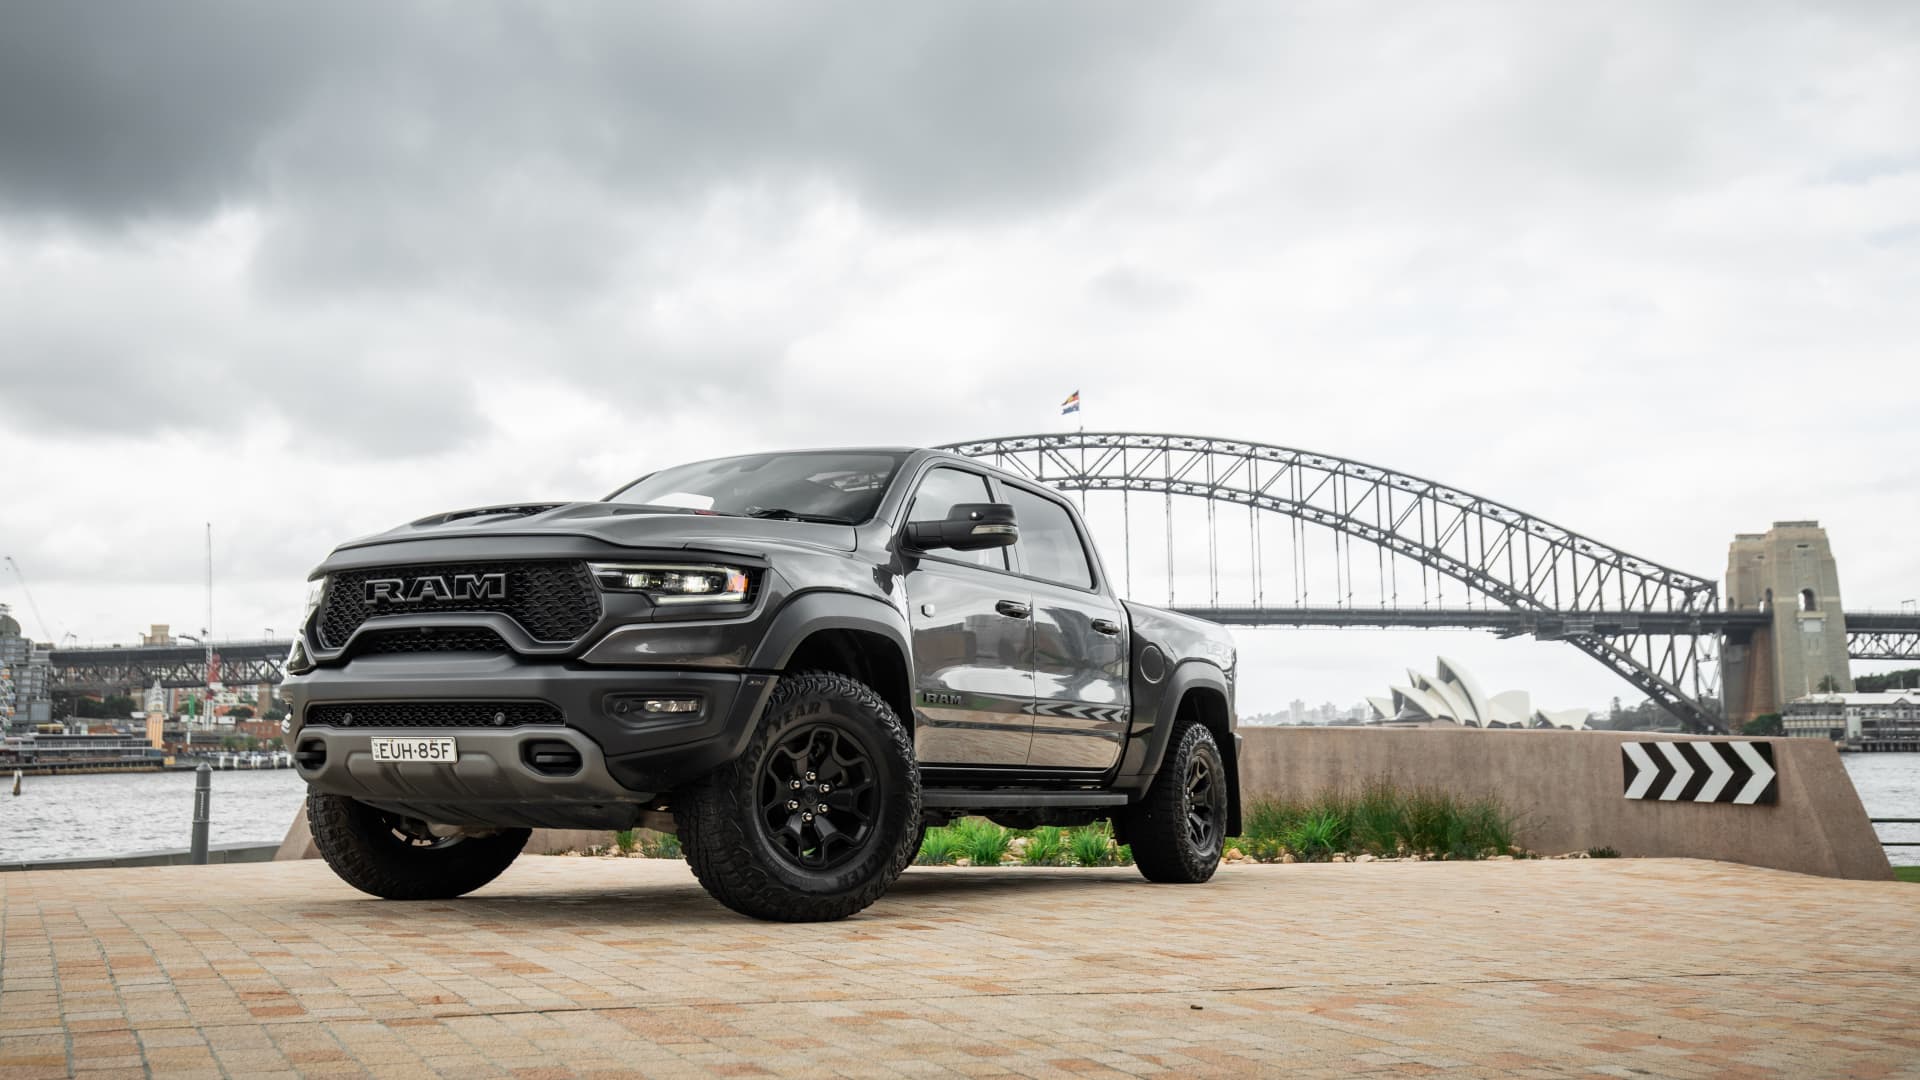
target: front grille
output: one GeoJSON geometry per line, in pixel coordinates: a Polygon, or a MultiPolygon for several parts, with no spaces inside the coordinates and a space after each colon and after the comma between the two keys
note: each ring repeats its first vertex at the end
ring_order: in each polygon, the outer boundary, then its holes
{"type": "Polygon", "coordinates": [[[306,726],[353,728],[491,728],[562,724],[562,711],[546,702],[508,702],[462,701],[458,702],[404,702],[315,704],[307,707],[306,726]]]}
{"type": "Polygon", "coordinates": [[[511,649],[498,634],[486,628],[413,628],[375,631],[362,635],[355,643],[353,656],[450,652],[505,652],[511,649]]]}
{"type": "Polygon", "coordinates": [[[456,612],[498,612],[515,620],[536,642],[565,643],[579,639],[601,618],[601,605],[598,591],[583,561],[457,563],[374,568],[338,572],[331,576],[317,626],[321,647],[338,650],[366,620],[374,616],[456,612]],[[412,601],[368,601],[368,581],[401,581],[401,590],[422,578],[437,578],[457,586],[461,578],[504,574],[504,599],[465,595],[431,595],[412,601]]]}

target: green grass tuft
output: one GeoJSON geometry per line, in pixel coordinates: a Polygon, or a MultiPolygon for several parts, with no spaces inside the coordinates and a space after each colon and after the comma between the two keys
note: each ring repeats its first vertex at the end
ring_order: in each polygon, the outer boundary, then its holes
{"type": "Polygon", "coordinates": [[[1587,852],[1588,856],[1595,859],[1619,858],[1619,852],[1611,846],[1590,847],[1587,852]]]}
{"type": "Polygon", "coordinates": [[[967,857],[974,866],[997,866],[1008,851],[1013,834],[1006,828],[982,818],[965,818],[950,827],[957,837],[961,855],[967,857]]]}
{"type": "Polygon", "coordinates": [[[1289,855],[1298,860],[1322,861],[1339,852],[1366,853],[1384,857],[1416,855],[1454,859],[1479,859],[1513,851],[1513,815],[1495,799],[1464,799],[1433,790],[1398,788],[1376,781],[1355,792],[1329,792],[1310,800],[1254,800],[1244,809],[1243,834],[1228,843],[1255,860],[1274,861],[1289,855]]]}
{"type": "Polygon", "coordinates": [[[637,835],[635,829],[626,829],[615,832],[614,837],[616,847],[624,855],[632,855],[637,845],[637,835]]]}
{"type": "Polygon", "coordinates": [[[1095,867],[1113,865],[1117,860],[1111,845],[1112,835],[1110,824],[1102,823],[1076,828],[1068,834],[1067,847],[1073,864],[1084,867],[1095,867]]]}
{"type": "Polygon", "coordinates": [[[960,853],[958,840],[951,827],[936,827],[927,830],[916,862],[921,865],[951,865],[960,853]]]}
{"type": "Polygon", "coordinates": [[[1893,868],[1896,880],[1913,883],[1920,883],[1920,866],[1898,866],[1893,868]]]}
{"type": "Polygon", "coordinates": [[[1064,860],[1065,844],[1062,831],[1059,827],[1045,826],[1034,829],[1026,835],[1027,843],[1021,855],[1022,864],[1030,866],[1049,866],[1058,865],[1064,860]]]}

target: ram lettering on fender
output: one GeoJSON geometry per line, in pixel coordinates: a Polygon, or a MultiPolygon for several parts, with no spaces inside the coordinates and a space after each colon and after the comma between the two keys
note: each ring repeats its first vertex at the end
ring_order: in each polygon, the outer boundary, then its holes
{"type": "Polygon", "coordinates": [[[1674,740],[1622,743],[1624,796],[1629,799],[1749,805],[1778,803],[1778,784],[1770,742],[1740,741],[1674,740]]]}

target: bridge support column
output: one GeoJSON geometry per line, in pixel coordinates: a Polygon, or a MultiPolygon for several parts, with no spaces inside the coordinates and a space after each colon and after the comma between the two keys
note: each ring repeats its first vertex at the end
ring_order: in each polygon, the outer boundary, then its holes
{"type": "Polygon", "coordinates": [[[1851,692],[1854,686],[1850,671],[1846,628],[1836,566],[1825,531],[1814,521],[1779,521],[1765,534],[1737,534],[1729,549],[1726,600],[1729,611],[1768,611],[1772,621],[1745,640],[1729,639],[1723,643],[1721,680],[1728,723],[1736,726],[1764,713],[1778,713],[1787,700],[1823,690],[1851,692]]]}

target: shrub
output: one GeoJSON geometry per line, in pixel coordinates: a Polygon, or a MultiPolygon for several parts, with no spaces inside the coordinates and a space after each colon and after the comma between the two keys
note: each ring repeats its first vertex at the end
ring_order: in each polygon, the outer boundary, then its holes
{"type": "Polygon", "coordinates": [[[1286,835],[1285,845],[1300,858],[1312,861],[1325,860],[1335,852],[1345,850],[1349,833],[1348,821],[1333,806],[1323,806],[1314,809],[1296,822],[1286,835]]]}
{"type": "Polygon", "coordinates": [[[967,857],[974,866],[997,866],[1008,851],[1012,837],[1011,831],[990,821],[980,818],[965,818],[951,826],[958,840],[959,853],[967,857]]]}
{"type": "Polygon", "coordinates": [[[951,865],[959,853],[959,843],[951,827],[929,828],[923,841],[921,849],[916,861],[919,865],[951,865]]]}
{"type": "Polygon", "coordinates": [[[1027,842],[1021,854],[1021,863],[1031,866],[1052,866],[1062,863],[1065,847],[1062,829],[1051,826],[1043,826],[1033,830],[1026,836],[1027,842]]]}
{"type": "Polygon", "coordinates": [[[1590,858],[1620,858],[1618,850],[1610,846],[1590,847],[1587,853],[1590,858]]]}
{"type": "Polygon", "coordinates": [[[1067,846],[1074,865],[1085,867],[1111,866],[1115,861],[1115,853],[1110,845],[1112,839],[1111,826],[1105,823],[1074,828],[1068,836],[1067,846]]]}
{"type": "Polygon", "coordinates": [[[632,855],[637,845],[636,830],[632,829],[618,830],[614,835],[615,844],[622,855],[632,855]]]}
{"type": "Polygon", "coordinates": [[[1342,850],[1392,857],[1413,854],[1454,859],[1475,859],[1510,851],[1513,838],[1513,816],[1495,799],[1464,800],[1435,790],[1398,788],[1374,781],[1353,794],[1330,792],[1308,801],[1257,800],[1249,804],[1244,811],[1244,835],[1229,842],[1251,858],[1270,862],[1290,853],[1298,859],[1322,860],[1342,850]]]}
{"type": "Polygon", "coordinates": [[[650,858],[677,859],[684,858],[684,851],[678,837],[672,834],[657,834],[650,837],[643,837],[640,841],[640,852],[642,856],[650,858]]]}

